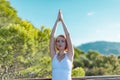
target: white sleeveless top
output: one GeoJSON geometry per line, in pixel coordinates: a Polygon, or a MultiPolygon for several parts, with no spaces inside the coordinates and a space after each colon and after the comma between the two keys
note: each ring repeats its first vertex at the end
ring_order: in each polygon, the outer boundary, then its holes
{"type": "Polygon", "coordinates": [[[71,62],[67,55],[66,53],[65,56],[60,62],[57,58],[57,54],[55,54],[52,60],[52,80],[72,80],[71,78],[72,64],[72,60],[71,62]]]}

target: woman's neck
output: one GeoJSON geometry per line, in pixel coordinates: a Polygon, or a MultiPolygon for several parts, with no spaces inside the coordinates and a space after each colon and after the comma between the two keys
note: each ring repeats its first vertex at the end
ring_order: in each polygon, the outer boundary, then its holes
{"type": "Polygon", "coordinates": [[[59,55],[63,55],[67,52],[63,51],[59,51],[58,53],[59,55]]]}

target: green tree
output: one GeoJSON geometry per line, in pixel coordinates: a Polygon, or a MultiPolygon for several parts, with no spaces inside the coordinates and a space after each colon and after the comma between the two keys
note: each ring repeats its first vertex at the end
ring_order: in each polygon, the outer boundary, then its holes
{"type": "MultiPolygon", "coordinates": [[[[26,68],[20,72],[23,74],[23,77],[32,77],[30,78],[37,77],[43,77],[41,78],[46,77],[52,77],[50,76],[51,74],[51,61],[49,55],[49,46],[48,46],[49,44],[50,30],[49,28],[45,28],[43,25],[37,33],[36,34],[36,30],[35,33],[36,35],[34,39],[35,40],[34,44],[35,42],[35,48],[36,50],[34,56],[30,59],[28,63],[26,63],[30,66],[26,66],[26,68]]],[[[31,36],[33,33],[34,32],[30,32],[31,36]]],[[[27,25],[26,26],[24,21],[25,28],[27,25]]]]}
{"type": "Polygon", "coordinates": [[[6,26],[10,24],[11,23],[20,23],[21,19],[17,16],[17,14],[16,10],[12,7],[11,7],[9,2],[5,0],[0,0],[0,27],[6,26]]]}
{"type": "Polygon", "coordinates": [[[20,25],[10,25],[6,27],[2,27],[0,30],[0,55],[1,59],[0,60],[1,65],[4,67],[4,72],[9,73],[9,72],[14,74],[14,72],[15,74],[18,69],[19,71],[20,64],[22,67],[22,63],[19,63],[23,61],[23,62],[27,62],[28,57],[33,53],[34,53],[34,49],[33,51],[34,48],[30,46],[32,46],[35,44],[32,44],[32,37],[29,36],[27,32],[24,28],[19,26],[20,25]]]}
{"type": "Polygon", "coordinates": [[[83,58],[85,58],[85,53],[77,48],[75,46],[74,51],[74,62],[73,60],[74,68],[81,66],[79,67],[84,67],[83,58]]]}
{"type": "Polygon", "coordinates": [[[50,59],[48,55],[49,51],[48,49],[49,39],[50,29],[44,28],[46,27],[41,27],[41,30],[34,28],[29,22],[25,21],[22,22],[25,23],[20,25],[12,24],[6,27],[2,27],[0,30],[0,58],[0,64],[2,67],[2,69],[0,69],[2,75],[7,74],[11,74],[13,78],[14,77],[47,77],[47,76],[50,77],[51,71],[50,63],[50,59]],[[32,76],[31,74],[32,72],[32,76]],[[49,74],[46,74],[47,73],[49,74]]]}
{"type": "Polygon", "coordinates": [[[72,70],[72,77],[76,77],[85,76],[85,72],[83,68],[79,67],[78,67],[72,70]]]}

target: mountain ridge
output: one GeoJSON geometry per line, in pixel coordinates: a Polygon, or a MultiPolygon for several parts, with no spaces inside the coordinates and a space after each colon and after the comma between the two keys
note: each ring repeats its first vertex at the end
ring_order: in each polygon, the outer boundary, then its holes
{"type": "Polygon", "coordinates": [[[82,44],[76,48],[80,48],[78,49],[85,51],[83,52],[88,52],[90,50],[94,50],[99,52],[104,55],[108,55],[112,54],[116,55],[120,55],[120,42],[116,42],[104,41],[94,41],[96,42],[91,42],[82,44]]]}

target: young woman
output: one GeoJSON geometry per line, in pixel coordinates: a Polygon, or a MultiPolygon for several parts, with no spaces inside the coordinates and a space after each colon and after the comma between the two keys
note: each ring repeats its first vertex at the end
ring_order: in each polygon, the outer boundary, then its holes
{"type": "Polygon", "coordinates": [[[72,63],[73,62],[74,50],[71,42],[70,35],[63,20],[61,11],[59,11],[57,19],[52,30],[50,40],[50,53],[52,60],[52,80],[71,80],[72,63]],[[58,22],[61,22],[62,24],[65,35],[57,35],[59,36],[55,39],[54,35],[55,33],[58,22]]]}

